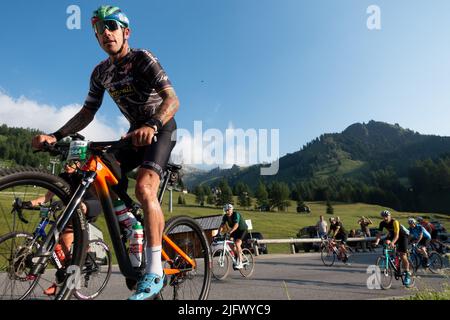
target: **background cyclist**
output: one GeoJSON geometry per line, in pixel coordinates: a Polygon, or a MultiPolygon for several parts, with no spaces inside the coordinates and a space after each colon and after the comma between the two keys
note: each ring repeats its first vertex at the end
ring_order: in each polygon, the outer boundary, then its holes
{"type": "Polygon", "coordinates": [[[441,254],[443,251],[444,245],[438,238],[438,232],[434,224],[424,219],[423,217],[419,216],[418,218],[417,216],[417,221],[421,226],[425,228],[426,231],[431,235],[431,239],[430,243],[432,244],[436,251],[440,252],[441,254]]]}
{"type": "Polygon", "coordinates": [[[91,122],[101,105],[106,90],[130,123],[130,128],[126,137],[132,140],[132,146],[117,153],[116,157],[121,166],[122,176],[119,186],[125,190],[127,186],[126,173],[138,167],[135,192],[144,212],[144,221],[146,240],[146,265],[145,272],[138,283],[136,293],[129,298],[133,300],[141,300],[153,298],[162,289],[164,276],[161,261],[161,248],[164,218],[157,196],[158,189],[172,150],[176,143],[171,134],[176,130],[175,114],[179,106],[179,101],[168,77],[155,56],[147,50],[131,49],[128,42],[131,33],[129,19],[117,6],[100,6],[93,14],[91,21],[99,45],[107,53],[108,58],[95,67],[91,77],[89,93],[81,110],[61,128],[51,135],[41,135],[34,137],[32,145],[39,150],[44,142],[51,143],[82,130],[91,122]]]}
{"type": "Polygon", "coordinates": [[[248,226],[242,216],[239,212],[235,211],[232,204],[226,204],[223,209],[225,213],[221,224],[219,228],[219,233],[223,233],[223,232],[227,225],[229,229],[228,234],[234,239],[235,245],[233,249],[237,258],[237,265],[234,267],[237,269],[242,269],[242,240],[246,235],[248,230],[248,226]]]}
{"type": "MultiPolygon", "coordinates": [[[[86,215],[86,219],[90,222],[94,222],[101,212],[101,205],[96,195],[93,184],[86,192],[80,204],[81,211],[86,215]]],[[[77,169],[80,169],[80,161],[67,161],[64,166],[64,172],[58,175],[69,184],[71,193],[72,195],[81,183],[82,177],[77,173],[77,169]]],[[[59,240],[66,259],[60,263],[67,264],[70,260],[71,255],[70,250],[74,240],[73,230],[70,224],[68,225],[61,235],[59,240]]],[[[39,206],[50,201],[54,195],[50,190],[46,195],[23,203],[24,207],[31,206],[39,206]]],[[[56,292],[57,283],[53,283],[48,289],[44,290],[44,294],[49,295],[54,295],[56,292]]],[[[59,281],[58,276],[61,274],[57,273],[57,281],[59,281]]]]}
{"type": "Polygon", "coordinates": [[[346,231],[343,226],[342,222],[340,221],[339,217],[335,217],[337,218],[330,218],[330,228],[329,235],[333,234],[332,235],[332,238],[336,240],[341,240],[341,242],[339,246],[340,258],[341,256],[343,263],[347,263],[348,260],[347,251],[345,247],[346,242],[348,237],[348,235],[346,231]]]}
{"type": "Polygon", "coordinates": [[[417,223],[414,218],[409,218],[408,221],[410,234],[409,237],[411,241],[417,244],[417,250],[423,257],[423,266],[428,267],[429,265],[428,260],[428,256],[426,248],[428,244],[431,239],[431,235],[424,227],[417,223]]]}
{"type": "Polygon", "coordinates": [[[385,229],[389,232],[386,240],[386,244],[393,249],[397,245],[397,251],[401,258],[402,264],[406,272],[404,282],[407,287],[411,284],[411,274],[409,270],[410,266],[408,260],[407,254],[408,244],[408,235],[406,230],[396,219],[392,218],[391,213],[387,210],[383,210],[380,214],[383,219],[384,220],[380,222],[378,232],[376,237],[375,246],[378,245],[381,238],[381,232],[385,229]]]}

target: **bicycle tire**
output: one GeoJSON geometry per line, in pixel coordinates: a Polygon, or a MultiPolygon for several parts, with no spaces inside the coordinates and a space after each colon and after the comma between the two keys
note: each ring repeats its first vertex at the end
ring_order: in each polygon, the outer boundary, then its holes
{"type": "MultiPolygon", "coordinates": [[[[414,287],[416,278],[416,271],[411,267],[413,264],[413,260],[410,255],[408,258],[408,261],[410,266],[409,270],[410,274],[410,277],[411,283],[406,287],[410,288],[414,287]]],[[[405,271],[401,262],[400,264],[401,272],[401,276],[402,284],[405,285],[404,282],[404,273],[405,271]]]]}
{"type": "Polygon", "coordinates": [[[428,254],[429,260],[429,270],[433,273],[437,274],[441,273],[443,266],[443,260],[440,254],[435,251],[433,251],[428,254]]]}
{"type": "Polygon", "coordinates": [[[255,268],[255,264],[253,256],[250,250],[246,248],[245,247],[242,251],[243,259],[242,263],[243,267],[239,269],[239,271],[243,277],[247,278],[251,276],[253,273],[255,268]]]}
{"type": "Polygon", "coordinates": [[[212,253],[212,267],[211,271],[214,278],[218,280],[224,280],[228,275],[230,271],[230,267],[231,263],[230,258],[227,253],[223,254],[223,249],[217,249],[212,253]],[[219,272],[223,270],[223,273],[219,272]]]}
{"type": "Polygon", "coordinates": [[[336,254],[332,251],[329,250],[328,245],[324,246],[323,245],[321,252],[321,259],[324,265],[330,267],[334,264],[336,258],[336,254]]]}
{"type": "Polygon", "coordinates": [[[409,258],[411,263],[412,269],[416,273],[417,273],[419,268],[421,265],[421,259],[418,254],[411,254],[409,258]]]}
{"type": "Polygon", "coordinates": [[[389,262],[384,255],[378,257],[376,261],[376,265],[379,269],[380,271],[378,279],[377,279],[379,284],[382,289],[387,290],[391,288],[393,282],[394,272],[389,262]]]}
{"type": "MultiPolygon", "coordinates": [[[[62,201],[64,205],[67,205],[70,199],[70,187],[63,179],[40,170],[25,168],[14,168],[12,169],[0,170],[0,195],[3,191],[6,195],[5,189],[12,188],[12,196],[15,196],[16,193],[14,188],[22,188],[28,186],[31,188],[43,188],[50,191],[62,201]]],[[[85,257],[87,233],[87,223],[83,214],[77,209],[71,219],[72,226],[74,237],[72,256],[70,270],[80,270],[85,257]]],[[[58,292],[54,298],[58,300],[68,300],[72,295],[74,288],[73,282],[77,278],[67,274],[58,292]]],[[[0,202],[0,211],[3,211],[3,209],[0,202]]],[[[25,188],[25,192],[29,189],[25,188]]],[[[24,193],[22,190],[20,194],[24,193]]]]}
{"type": "MultiPolygon", "coordinates": [[[[179,246],[183,251],[196,260],[197,266],[194,270],[179,273],[174,275],[166,276],[165,285],[158,297],[163,300],[165,299],[176,300],[182,299],[195,300],[203,300],[207,299],[209,292],[211,280],[211,252],[208,242],[204,233],[197,221],[190,217],[186,216],[177,216],[168,220],[166,223],[164,234],[179,246]],[[198,282],[200,289],[197,290],[192,286],[198,282]],[[192,296],[187,295],[192,292],[192,296]]],[[[171,267],[182,269],[184,261],[179,255],[175,253],[167,243],[163,239],[162,246],[171,259],[171,267]]]]}
{"type": "MultiPolygon", "coordinates": [[[[27,286],[26,282],[29,283],[27,287],[22,294],[18,292],[17,296],[13,296],[13,291],[7,300],[24,300],[33,290],[42,275],[38,275],[35,279],[27,279],[27,274],[25,270],[31,255],[39,249],[39,245],[36,241],[31,248],[26,248],[26,246],[33,238],[32,234],[24,232],[10,232],[0,237],[0,270],[7,270],[8,276],[2,276],[3,280],[0,288],[4,285],[4,289],[0,289],[0,299],[1,300],[6,297],[6,293],[8,288],[8,280],[12,280],[16,277],[20,277],[19,286],[27,286]],[[11,239],[20,239],[24,237],[25,245],[21,245],[16,248],[12,246],[16,244],[8,246],[4,244],[11,239]],[[10,274],[12,266],[14,269],[14,275],[10,274]]],[[[19,240],[18,244],[23,242],[19,240]]],[[[11,289],[14,287],[11,284],[11,289]]]]}
{"type": "Polygon", "coordinates": [[[99,239],[96,239],[88,241],[88,251],[91,247],[94,251],[96,248],[92,246],[95,245],[101,250],[104,250],[105,255],[103,258],[97,255],[98,252],[96,252],[94,257],[93,252],[89,251],[86,256],[85,263],[82,270],[81,275],[85,277],[85,286],[87,289],[87,285],[92,283],[92,274],[95,277],[102,273],[102,266],[106,266],[106,275],[103,281],[101,281],[99,286],[94,285],[94,289],[92,293],[85,293],[85,289],[83,288],[76,289],[74,292],[74,296],[79,300],[92,300],[98,297],[104,290],[107,285],[111,275],[112,271],[112,256],[110,250],[108,246],[103,240],[99,239]],[[100,268],[89,274],[89,267],[88,263],[93,264],[96,268],[100,268]]]}

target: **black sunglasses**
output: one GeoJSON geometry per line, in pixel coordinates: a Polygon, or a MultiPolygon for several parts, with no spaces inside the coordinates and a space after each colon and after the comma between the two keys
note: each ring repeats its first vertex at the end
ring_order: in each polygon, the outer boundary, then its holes
{"type": "Polygon", "coordinates": [[[96,34],[98,34],[102,35],[105,31],[107,29],[110,31],[114,31],[118,30],[121,26],[121,25],[118,21],[112,20],[100,20],[94,24],[94,29],[96,34]]]}

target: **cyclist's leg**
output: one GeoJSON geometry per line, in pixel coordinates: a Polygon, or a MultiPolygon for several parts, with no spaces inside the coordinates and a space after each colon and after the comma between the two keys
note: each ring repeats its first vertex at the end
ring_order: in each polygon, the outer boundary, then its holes
{"type": "Polygon", "coordinates": [[[405,236],[398,238],[397,245],[397,252],[399,253],[403,267],[406,273],[404,283],[408,287],[411,283],[411,275],[410,268],[413,266],[410,266],[408,259],[407,250],[408,252],[408,238],[405,236]]]}
{"type": "Polygon", "coordinates": [[[236,230],[234,233],[235,242],[235,246],[234,251],[235,249],[236,256],[238,259],[237,264],[238,262],[238,266],[242,265],[242,260],[243,262],[242,255],[242,240],[245,236],[247,233],[247,231],[242,231],[236,230]]]}
{"type": "Polygon", "coordinates": [[[144,220],[146,236],[146,258],[147,263],[144,276],[139,280],[137,292],[129,298],[135,300],[149,299],[159,293],[163,286],[163,279],[164,275],[161,260],[161,252],[162,236],[164,228],[164,216],[157,196],[160,182],[163,177],[165,169],[169,160],[170,154],[176,142],[172,139],[172,133],[176,128],[176,123],[172,118],[161,130],[157,136],[157,141],[145,147],[144,157],[137,177],[135,193],[142,206],[144,213],[144,220]]]}

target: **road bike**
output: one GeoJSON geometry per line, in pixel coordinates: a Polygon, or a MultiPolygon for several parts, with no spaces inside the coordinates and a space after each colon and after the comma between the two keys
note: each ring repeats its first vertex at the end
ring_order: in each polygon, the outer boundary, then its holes
{"type": "MultiPolygon", "coordinates": [[[[15,198],[25,201],[44,195],[49,191],[55,195],[53,201],[60,201],[63,205],[60,211],[55,213],[56,220],[48,232],[46,239],[35,251],[21,258],[29,262],[25,270],[18,270],[15,264],[11,265],[11,258],[0,256],[9,263],[9,268],[0,270],[0,284],[5,279],[15,282],[12,287],[16,288],[16,283],[23,280],[23,274],[27,277],[43,275],[61,234],[70,223],[73,230],[74,239],[72,247],[70,264],[62,278],[61,284],[55,296],[56,300],[65,300],[70,298],[80,279],[80,272],[84,265],[87,252],[87,223],[84,215],[79,208],[79,203],[89,187],[93,184],[101,204],[120,270],[126,279],[127,288],[134,290],[137,282],[145,269],[145,253],[142,265],[137,268],[132,266],[120,226],[113,207],[112,198],[112,188],[117,185],[120,178],[120,167],[112,156],[113,152],[131,145],[129,140],[98,142],[88,142],[80,135],[71,135],[72,143],[60,142],[53,145],[44,145],[43,150],[54,156],[63,156],[87,153],[91,154],[80,171],[83,176],[81,183],[72,195],[66,181],[60,178],[39,170],[19,169],[0,170],[0,213],[4,221],[0,224],[12,232],[23,226],[15,213],[10,210],[15,198]]],[[[162,244],[162,258],[165,276],[164,287],[157,299],[207,299],[211,280],[210,269],[211,253],[204,232],[196,220],[187,216],[176,216],[166,221],[162,244]]],[[[177,180],[181,166],[168,164],[161,183],[158,199],[161,204],[167,186],[177,180]]],[[[129,197],[124,190],[113,189],[120,198],[129,197]]],[[[10,252],[14,253],[17,248],[13,248],[10,252]]],[[[0,266],[5,261],[0,260],[0,266]]],[[[30,281],[25,281],[30,285],[30,281]]]]}
{"type": "MultiPolygon", "coordinates": [[[[39,211],[41,219],[33,233],[13,231],[0,237],[0,254],[9,258],[4,259],[5,265],[0,266],[1,270],[8,270],[7,273],[14,273],[16,277],[9,277],[11,281],[3,280],[3,288],[0,292],[0,299],[38,299],[51,298],[43,293],[48,287],[58,283],[65,271],[65,265],[54,251],[50,258],[46,274],[32,275],[27,275],[24,271],[32,265],[31,257],[40,247],[47,237],[46,229],[55,224],[57,212],[61,210],[62,203],[58,201],[52,203],[48,206],[35,206],[23,204],[20,198],[16,198],[13,204],[13,210],[24,224],[29,224],[22,211],[39,211]],[[18,289],[14,290],[13,283],[18,287],[23,285],[23,290],[18,289]],[[17,279],[21,281],[15,283],[17,279]]],[[[80,300],[92,300],[99,296],[106,286],[110,277],[112,269],[110,248],[102,239],[91,239],[88,243],[88,250],[84,264],[80,274],[80,286],[74,290],[74,296],[80,300]]]]}
{"type": "Polygon", "coordinates": [[[333,239],[329,239],[325,236],[326,237],[321,237],[321,260],[325,266],[331,266],[335,263],[336,259],[341,260],[346,264],[350,256],[350,253],[354,251],[348,245],[344,244],[346,251],[344,255],[344,259],[342,258],[342,254],[339,249],[337,243],[341,242],[333,239]]]}
{"type": "Polygon", "coordinates": [[[433,273],[437,274],[441,272],[443,267],[443,260],[440,254],[435,251],[427,251],[428,257],[428,264],[426,264],[425,259],[422,254],[418,251],[418,247],[416,243],[411,244],[410,256],[411,260],[414,271],[416,274],[420,267],[430,270],[433,273]]]}
{"type": "MultiPolygon", "coordinates": [[[[406,286],[405,283],[406,271],[402,270],[403,267],[401,262],[401,258],[395,248],[391,249],[387,244],[383,244],[383,254],[376,259],[376,265],[379,269],[379,277],[378,282],[381,288],[386,290],[390,288],[392,284],[394,278],[397,280],[401,279],[403,285],[406,286]]],[[[415,273],[413,267],[412,261],[410,257],[408,257],[408,261],[410,265],[410,270],[409,268],[411,282],[407,287],[413,287],[415,283],[415,273]]]]}
{"type": "Polygon", "coordinates": [[[246,248],[242,248],[242,268],[237,269],[236,267],[238,263],[237,258],[235,254],[233,249],[235,245],[234,241],[230,240],[230,236],[226,233],[223,237],[214,237],[212,245],[217,248],[212,252],[212,273],[214,277],[218,280],[224,280],[228,275],[230,271],[232,264],[235,269],[239,271],[243,277],[249,277],[253,274],[255,266],[254,258],[250,250],[246,248]]]}

